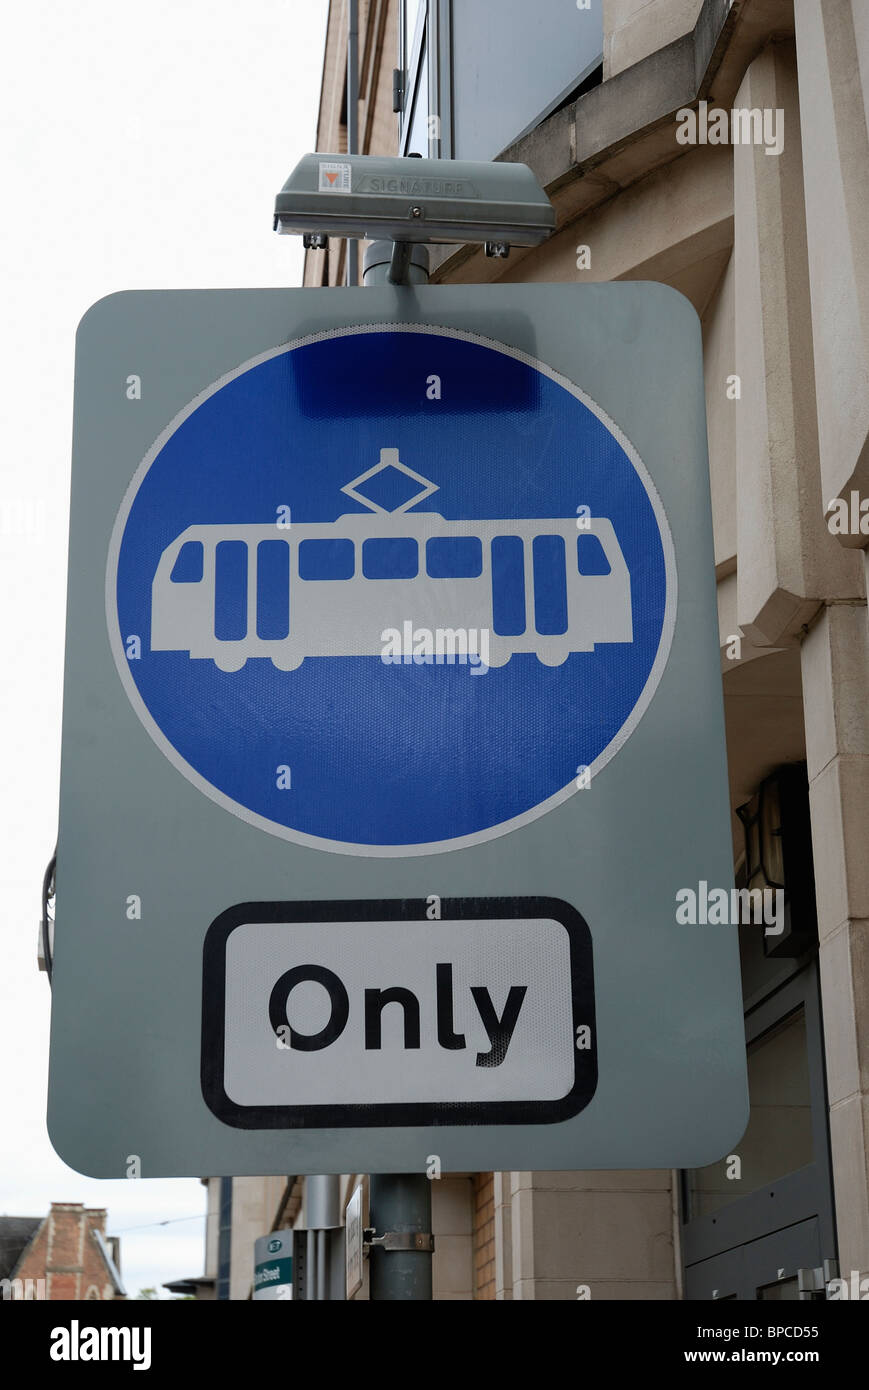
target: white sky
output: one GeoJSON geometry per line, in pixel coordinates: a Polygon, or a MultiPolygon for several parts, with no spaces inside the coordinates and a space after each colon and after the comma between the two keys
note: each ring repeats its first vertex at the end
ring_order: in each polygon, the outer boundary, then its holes
{"type": "Polygon", "coordinates": [[[128,0],[30,0],[4,12],[4,79],[0,91],[0,182],[7,211],[0,220],[2,475],[0,486],[0,619],[5,657],[0,668],[3,792],[0,798],[0,922],[0,1213],[42,1216],[53,1199],[109,1208],[109,1233],[122,1235],[122,1271],[129,1293],[203,1270],[205,1189],[195,1180],[98,1181],[75,1174],[52,1151],[45,1124],[50,994],[36,961],[41,878],[55,841],[57,820],[74,338],[77,323],[92,302],[122,288],[295,286],[301,282],[302,244],[271,232],[273,198],[302,153],[313,150],[328,0],[150,0],[144,5],[128,0]]]}

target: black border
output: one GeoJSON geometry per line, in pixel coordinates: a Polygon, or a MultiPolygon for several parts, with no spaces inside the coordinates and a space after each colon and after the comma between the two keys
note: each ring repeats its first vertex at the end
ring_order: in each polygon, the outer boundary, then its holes
{"type": "Polygon", "coordinates": [[[203,945],[202,1043],[200,1075],[202,1094],[210,1110],[225,1124],[245,1129],[282,1129],[552,1123],[563,1121],[581,1112],[595,1093],[598,1075],[591,931],[578,910],[556,897],[521,897],[441,898],[441,916],[451,920],[543,917],[557,920],[569,936],[574,1032],[579,1023],[592,1026],[592,1047],[586,1050],[575,1049],[575,1080],[569,1094],[555,1101],[381,1103],[364,1105],[240,1106],[226,1095],[223,1072],[225,1037],[225,947],[230,934],[241,924],[358,921],[425,921],[427,898],[240,903],[224,911],[210,924],[203,945]]]}

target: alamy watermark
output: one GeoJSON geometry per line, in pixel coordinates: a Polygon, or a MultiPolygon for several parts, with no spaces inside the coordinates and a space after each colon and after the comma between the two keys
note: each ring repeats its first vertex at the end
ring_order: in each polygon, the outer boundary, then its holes
{"type": "Polygon", "coordinates": [[[0,1282],[0,1301],[44,1301],[46,1297],[46,1280],[42,1278],[35,1279],[29,1278],[24,1279],[18,1278],[2,1278],[0,1282]]]}
{"type": "Polygon", "coordinates": [[[51,1333],[50,1358],[55,1361],[131,1361],[134,1371],[147,1370],[151,1365],[151,1328],[146,1326],[81,1326],[78,1319],[72,1319],[69,1326],[56,1326],[51,1333]]]}
{"type": "Polygon", "coordinates": [[[784,889],[739,889],[709,888],[708,883],[702,879],[696,888],[680,888],[676,894],[676,923],[690,925],[764,925],[766,936],[781,934],[784,928],[784,889]]]}
{"type": "Polygon", "coordinates": [[[836,535],[848,534],[869,536],[869,497],[861,499],[859,492],[852,489],[848,498],[836,497],[829,502],[827,509],[827,525],[831,534],[836,535]]]}
{"type": "Polygon", "coordinates": [[[677,113],[676,142],[686,145],[726,144],[763,146],[766,154],[778,156],[782,153],[784,140],[784,110],[780,108],[734,108],[729,111],[723,108],[711,107],[706,100],[699,102],[698,110],[688,107],[681,108],[677,113]]]}
{"type": "Polygon", "coordinates": [[[850,1280],[842,1277],[831,1279],[826,1286],[826,1296],[829,1301],[855,1300],[864,1301],[869,1300],[869,1277],[860,1278],[860,1271],[850,1270],[850,1280]]]}
{"type": "Polygon", "coordinates": [[[484,674],[489,671],[490,633],[487,628],[416,628],[411,620],[405,620],[400,628],[386,628],[381,634],[381,661],[387,665],[413,664],[420,665],[469,665],[472,675],[484,674]]]}

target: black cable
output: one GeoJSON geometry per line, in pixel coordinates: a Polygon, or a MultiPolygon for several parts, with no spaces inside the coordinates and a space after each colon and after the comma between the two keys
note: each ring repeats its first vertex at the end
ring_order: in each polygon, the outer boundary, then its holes
{"type": "Polygon", "coordinates": [[[42,922],[41,920],[43,952],[48,983],[51,987],[53,962],[50,938],[48,908],[49,898],[54,896],[55,886],[54,881],[57,853],[56,848],[44,874],[42,889],[42,922]]]}

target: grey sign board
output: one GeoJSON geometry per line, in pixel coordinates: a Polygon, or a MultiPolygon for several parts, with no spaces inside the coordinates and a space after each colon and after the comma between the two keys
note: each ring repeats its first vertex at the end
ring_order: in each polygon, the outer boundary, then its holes
{"type": "Polygon", "coordinates": [[[736,926],[676,920],[682,890],[733,884],[699,325],[687,300],[657,284],[123,293],[98,302],[81,321],[77,351],[49,1126],[61,1157],[92,1176],[424,1171],[435,1154],[443,1170],[697,1166],[717,1159],[740,1137],[748,1114],[736,926]]]}

